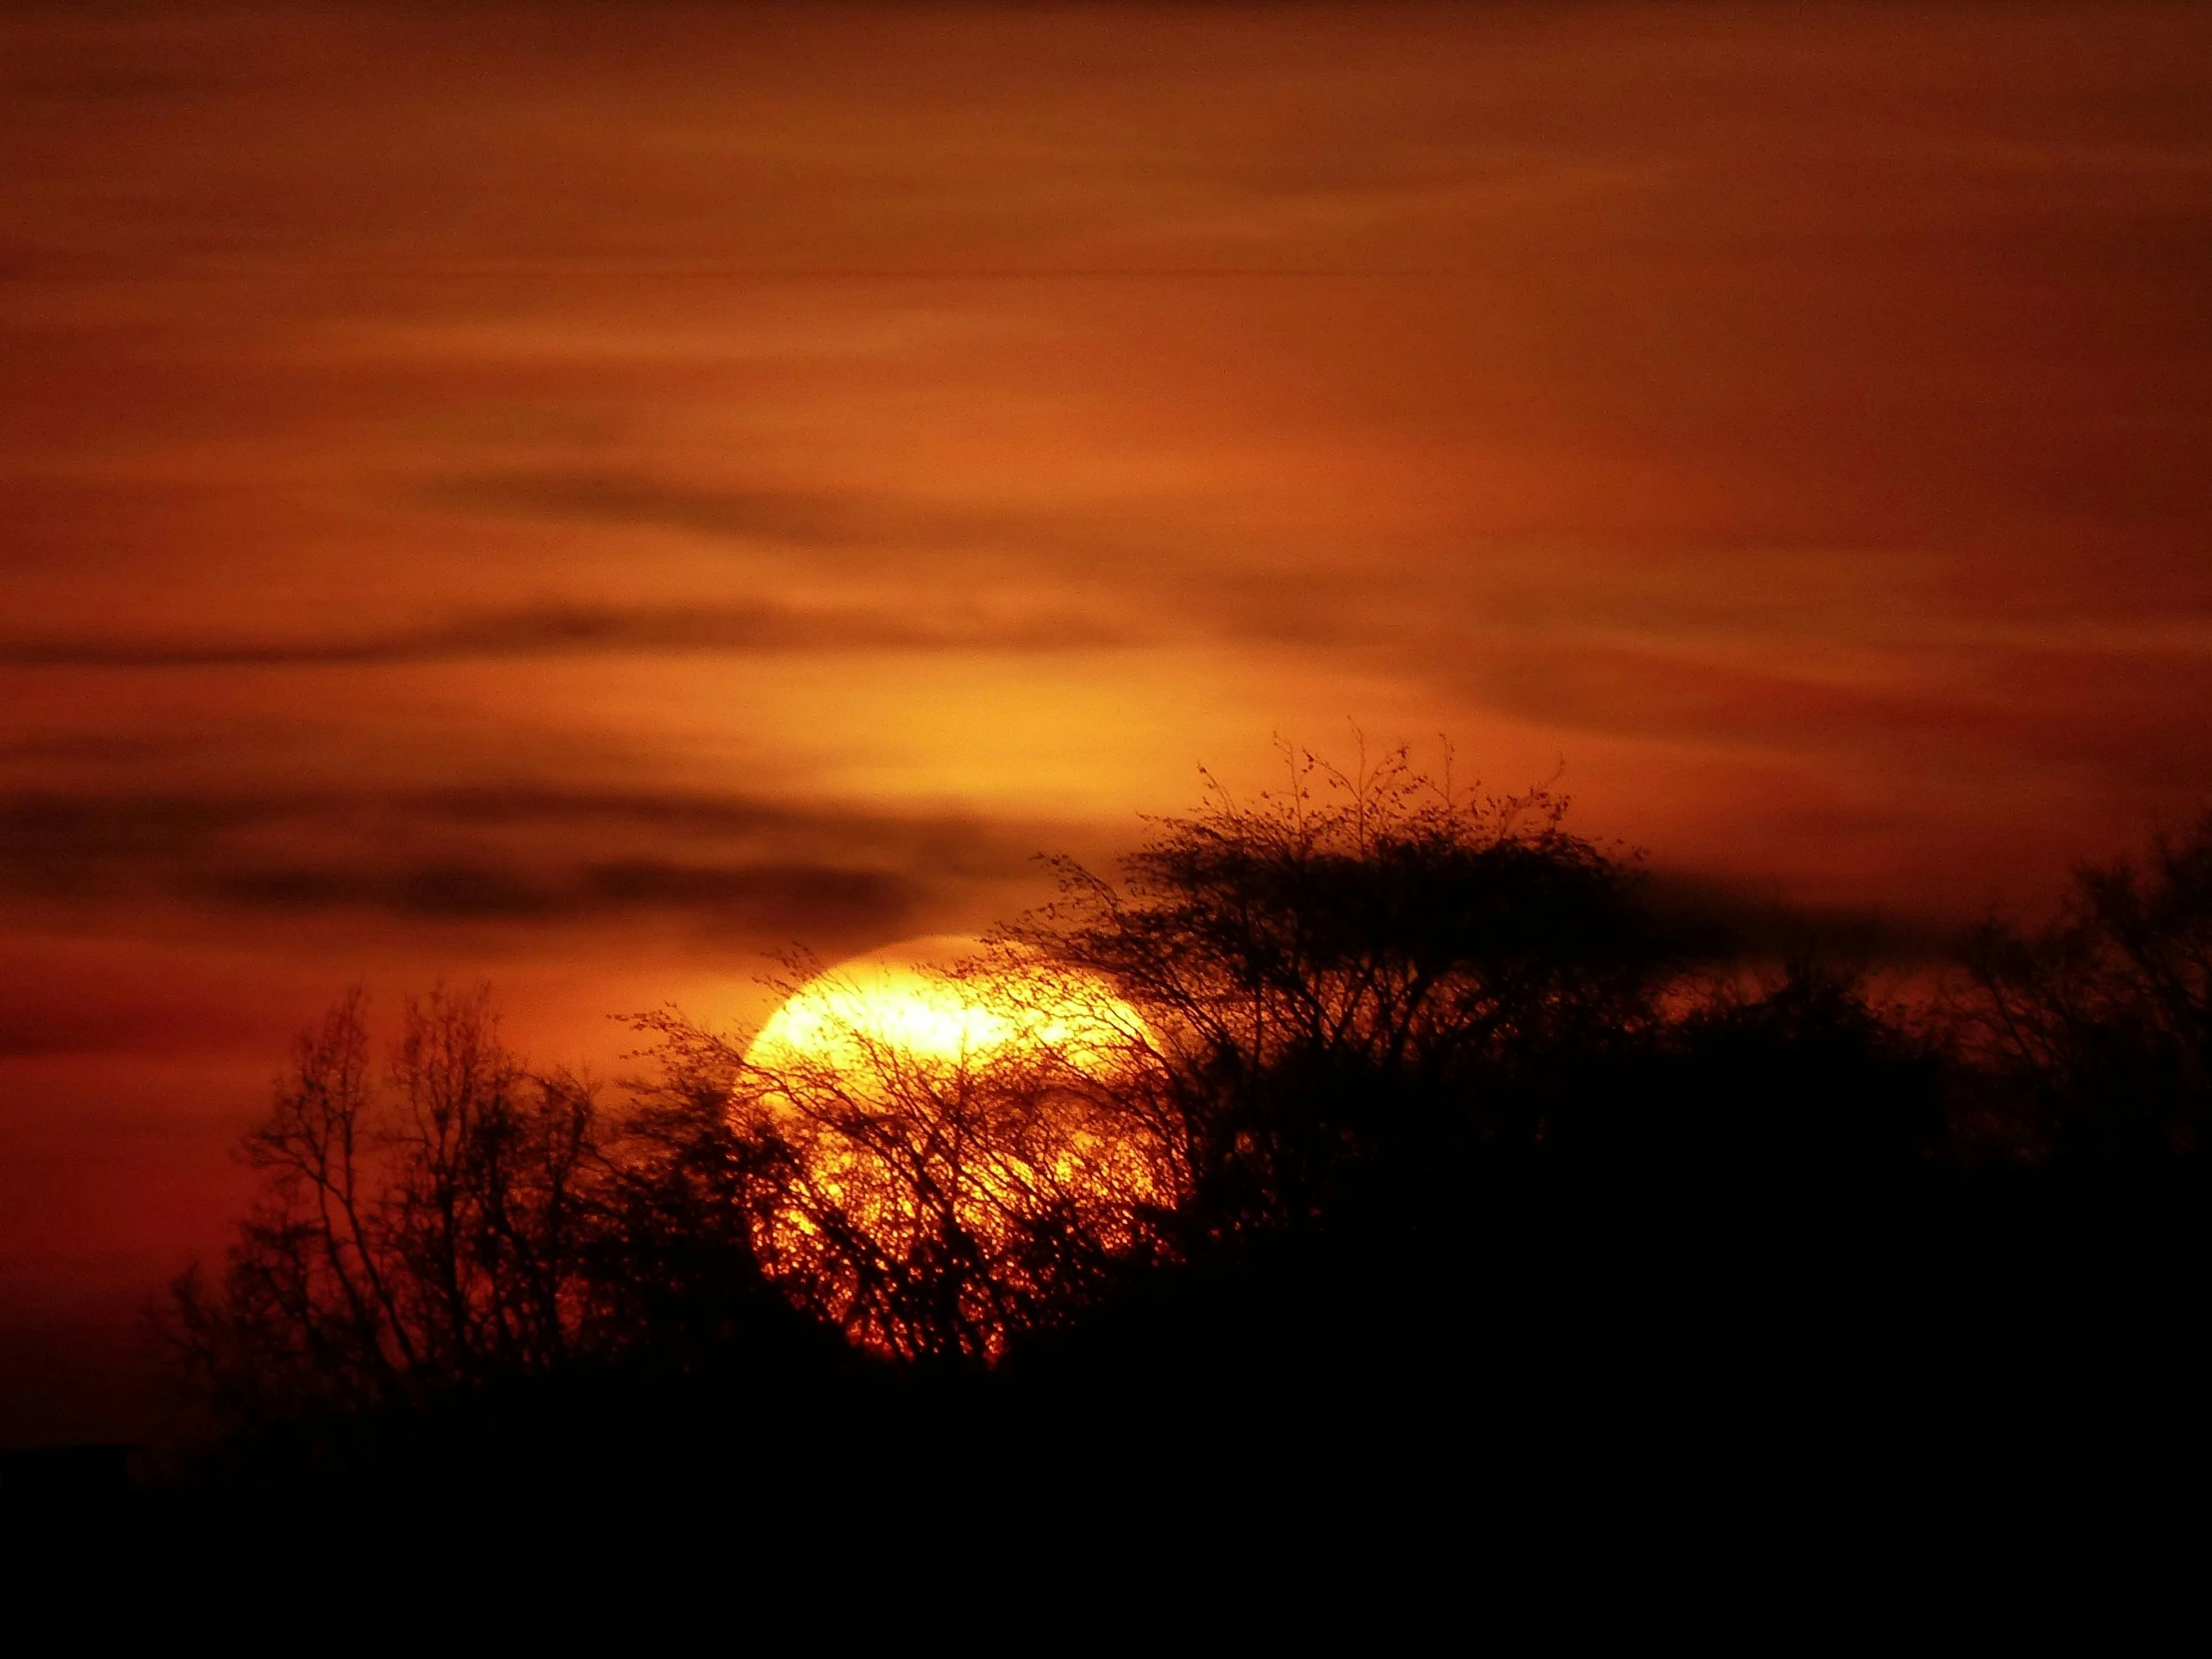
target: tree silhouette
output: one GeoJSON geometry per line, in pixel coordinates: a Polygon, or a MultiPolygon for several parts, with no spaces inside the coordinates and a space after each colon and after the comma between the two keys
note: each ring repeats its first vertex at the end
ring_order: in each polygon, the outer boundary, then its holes
{"type": "Polygon", "coordinates": [[[2040,929],[1992,920],[1972,940],[1965,957],[1974,992],[1964,1006],[1964,1035],[2000,1100],[1995,1110],[2020,1154],[2091,1162],[2138,1161],[2199,1152],[2206,1146],[2212,1115],[2212,813],[2178,836],[2156,836],[2146,859],[2081,866],[2059,916],[2040,929]]]}
{"type": "Polygon", "coordinates": [[[711,1032],[672,1010],[638,1019],[656,1068],[612,1107],[578,1077],[533,1071],[503,1046],[485,991],[407,1002],[396,1042],[379,1058],[356,991],[301,1041],[245,1153],[264,1187],[221,1272],[178,1281],[167,1322],[183,1366],[233,1438],[287,1467],[431,1459],[506,1433],[509,1476],[552,1445],[601,1444],[660,1465],[719,1458],[731,1478],[839,1456],[851,1477],[896,1482],[927,1446],[963,1444],[987,1401],[1093,1425],[1137,1411],[1153,1454],[1199,1423],[1290,1446],[1316,1421],[1461,1413],[1467,1388],[1522,1389],[1493,1411],[1510,1421],[1619,1368],[1613,1344],[1746,1365],[1785,1339],[1937,1353],[1962,1301],[2028,1328],[2198,1295],[2195,1186],[2139,1182],[2078,1216],[2043,1201],[2054,1172],[2194,1169],[2212,1089],[2212,817],[2136,861],[2086,868],[2050,926],[1982,928],[1949,1002],[1880,1003],[1859,973],[1815,959],[1760,963],[1655,915],[1633,862],[1567,830],[1558,799],[1487,798],[1418,776],[1402,750],[1350,772],[1297,756],[1285,791],[1161,821],[1112,877],[1057,859],[1058,898],[998,929],[968,961],[915,974],[929,1033],[886,1022],[857,979],[795,955],[762,1032],[711,1032]]]}
{"type": "Polygon", "coordinates": [[[317,1406],[363,1411],[421,1403],[460,1386],[558,1371],[590,1338],[596,1310],[585,1265],[594,1229],[603,1119],[589,1089],[570,1076],[533,1076],[500,1044],[487,993],[438,990],[405,1006],[403,1032],[381,1069],[373,1061],[360,991],[348,993],[296,1047],[268,1119],[244,1140],[242,1156],[265,1177],[260,1205],[242,1225],[219,1286],[195,1270],[176,1283],[171,1330],[200,1384],[229,1419],[251,1423],[292,1417],[317,1406]]]}
{"type": "Polygon", "coordinates": [[[661,1039],[665,1069],[690,1095],[720,1101],[716,1117],[693,1119],[694,1132],[726,1138],[761,1175],[743,1201],[761,1269],[797,1303],[867,1349],[911,1361],[988,1359],[1002,1350],[1008,1333],[1073,1318],[1120,1267],[1152,1251],[1188,1180],[1154,1108],[1145,1033],[1102,984],[1062,972],[1044,972],[1009,948],[983,954],[953,969],[915,970],[935,1009],[964,1035],[944,1050],[921,1047],[870,1020],[860,988],[802,962],[778,988],[811,1013],[810,1043],[743,1045],[666,1014],[642,1022],[661,1039]]]}
{"type": "Polygon", "coordinates": [[[589,1083],[565,1072],[535,1073],[501,1043],[488,992],[440,989],[403,1005],[400,1034],[378,1065],[360,991],[348,992],[297,1045],[266,1120],[242,1141],[241,1156],[264,1177],[260,1201],[241,1225],[219,1277],[195,1267],[177,1280],[157,1322],[184,1385],[243,1459],[222,1466],[251,1479],[259,1466],[371,1469],[431,1431],[467,1438],[519,1399],[547,1408],[560,1389],[682,1384],[742,1375],[756,1409],[837,1383],[843,1347],[834,1332],[817,1328],[763,1272],[755,1247],[757,1218],[773,1213],[789,1173],[775,1152],[734,1120],[728,1091],[681,1053],[620,1112],[604,1109],[589,1083]]]}
{"type": "Polygon", "coordinates": [[[1545,1135],[1539,1093],[1527,1086],[1549,1061],[1606,1050],[1651,1022],[1670,957],[1664,937],[1637,903],[1630,867],[1562,827],[1565,804],[1543,794],[1488,800],[1417,775],[1402,748],[1353,774],[1298,755],[1288,790],[1243,806],[1221,791],[1200,817],[1162,821],[1116,884],[1070,861],[1059,861],[1060,899],[1003,930],[1000,937],[1047,960],[1109,980],[1140,1010],[1153,1037],[1151,1079],[1173,1108],[1194,1185],[1185,1230],[1199,1236],[1302,1226],[1323,1216],[1347,1185],[1382,1166],[1458,1159],[1477,1146],[1529,1149],[1545,1135]]]}

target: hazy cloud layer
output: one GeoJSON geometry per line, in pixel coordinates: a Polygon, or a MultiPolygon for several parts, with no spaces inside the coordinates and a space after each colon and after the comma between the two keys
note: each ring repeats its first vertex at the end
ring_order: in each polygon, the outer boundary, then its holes
{"type": "Polygon", "coordinates": [[[576,470],[465,475],[431,482],[418,492],[426,504],[472,511],[597,523],[654,525],[715,536],[786,544],[816,550],[956,545],[1004,541],[1010,528],[1004,521],[925,508],[919,503],[823,492],[689,488],[634,473],[576,470]]]}
{"type": "Polygon", "coordinates": [[[1150,755],[1224,708],[1248,709],[1255,766],[1272,727],[1453,731],[1517,769],[1559,751],[1597,768],[1627,830],[1699,812],[1671,776],[1731,805],[1723,840],[1758,879],[1886,879],[1894,846],[1806,848],[1807,778],[1839,803],[1824,823],[1949,816],[1943,847],[2037,815],[2090,845],[2212,787],[2202,727],[2212,528],[2212,151],[2206,14],[2183,4],[1995,14],[1969,7],[1641,10],[1423,7],[1111,10],[556,8],[519,34],[511,14],[294,6],[10,14],[2,171],[0,489],[9,607],[0,660],[24,726],[9,776],[73,787],[101,769],[99,720],[147,726],[140,699],[213,727],[264,696],[328,725],[327,763],[429,754],[474,735],[690,763],[670,734],[721,697],[780,787],[894,791],[910,805],[1020,796],[1002,752],[1118,778],[1130,808],[1164,806],[1150,755]],[[665,665],[553,708],[544,666],[665,665]],[[1148,690],[1101,697],[1092,649],[1147,652],[1148,690]],[[754,658],[791,673],[788,696],[737,677],[754,658]],[[350,673],[338,697],[272,670],[350,673]]]}
{"type": "Polygon", "coordinates": [[[21,793],[0,797],[0,893],[46,904],[184,903],[266,915],[353,910],[427,922],[580,923],[660,910],[756,936],[891,936],[945,885],[1016,871],[1029,849],[972,824],[830,816],[748,798],[481,787],[400,795],[160,793],[21,793]]]}
{"type": "Polygon", "coordinates": [[[473,617],[419,628],[286,639],[176,638],[139,641],[82,637],[0,638],[0,667],[169,668],[418,664],[507,657],[581,654],[833,652],[840,651],[1034,651],[1127,644],[1130,638],[1092,618],[1063,614],[1008,619],[902,616],[862,611],[804,611],[771,607],[636,609],[566,606],[473,617]]]}

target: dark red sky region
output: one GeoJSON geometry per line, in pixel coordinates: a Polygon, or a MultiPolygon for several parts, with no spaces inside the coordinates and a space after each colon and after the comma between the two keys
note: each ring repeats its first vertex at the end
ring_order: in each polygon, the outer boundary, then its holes
{"type": "Polygon", "coordinates": [[[1329,749],[1450,734],[1461,771],[1508,790],[1563,772],[1582,829],[1646,846],[1653,866],[1773,900],[1936,923],[2047,899],[2072,858],[2109,853],[2212,795],[2212,10],[2201,6],[11,6],[0,29],[0,1439],[117,1431],[144,1408],[116,1368],[137,1302],[222,1233],[247,1189],[226,1148],[261,1109],[288,1033],[351,979],[393,999],[439,976],[495,981],[523,1047],[620,1070],[616,1013],[673,999],[714,1018],[757,1012],[762,951],[798,939],[829,955],[984,923],[1040,896],[1036,848],[1104,855],[1197,797],[1200,762],[1239,791],[1274,778],[1273,733],[1329,749]]]}

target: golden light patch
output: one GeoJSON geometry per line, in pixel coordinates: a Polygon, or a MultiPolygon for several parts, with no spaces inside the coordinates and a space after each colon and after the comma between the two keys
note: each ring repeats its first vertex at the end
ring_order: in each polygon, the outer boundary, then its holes
{"type": "Polygon", "coordinates": [[[772,1071],[829,1066],[864,1089],[868,1073],[886,1062],[906,1066],[983,1066],[1022,1049],[1095,1073],[1118,1048],[1143,1036],[1144,1026],[1136,1011],[1101,983],[1033,970],[962,977],[945,970],[901,962],[861,961],[816,977],[776,1009],[747,1050],[748,1063],[772,1071]]]}
{"type": "Polygon", "coordinates": [[[731,1109],[752,1131],[786,1150],[791,1176],[754,1241],[769,1272],[870,1349],[911,1354],[947,1350],[992,1357],[1027,1314],[1070,1291],[1052,1281],[1078,1263],[1085,1274],[1144,1241],[1151,1221],[1181,1190],[1172,1141],[1146,1106],[1151,1036],[1137,1011],[1097,977],[1003,959],[978,959],[950,969],[909,960],[862,959],[821,974],[793,992],[750,1044],[731,1109]]]}

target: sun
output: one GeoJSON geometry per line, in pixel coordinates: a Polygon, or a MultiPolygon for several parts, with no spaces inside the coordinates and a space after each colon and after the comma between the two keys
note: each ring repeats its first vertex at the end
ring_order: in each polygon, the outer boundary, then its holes
{"type": "Polygon", "coordinates": [[[1105,1261],[1144,1246],[1185,1185],[1175,1141],[1145,1109],[1152,1034],[1135,1008],[1099,977],[982,948],[972,939],[914,941],[837,965],[795,988],[748,1045],[728,1109],[782,1184],[753,1229],[762,1266],[800,1302],[838,1322],[861,1347],[911,1356],[947,1350],[992,1359],[1032,1309],[1055,1307],[1095,1279],[1105,1261]]]}
{"type": "Polygon", "coordinates": [[[956,936],[936,936],[901,943],[839,964],[810,980],[776,1008],[745,1051],[748,1065],[768,1071],[827,1067],[856,1081],[887,1065],[932,1069],[987,1066],[1019,1054],[1048,1057],[1095,1076],[1117,1052],[1148,1035],[1137,1011],[1097,977],[1031,964],[983,959],[980,940],[956,936]]]}

